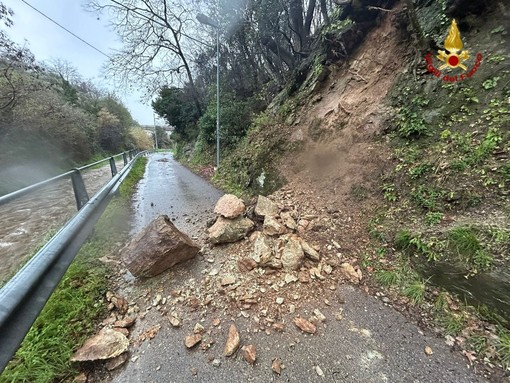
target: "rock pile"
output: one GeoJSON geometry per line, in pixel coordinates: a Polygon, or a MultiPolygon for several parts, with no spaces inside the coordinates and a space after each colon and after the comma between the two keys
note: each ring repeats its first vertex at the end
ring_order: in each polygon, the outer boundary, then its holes
{"type": "Polygon", "coordinates": [[[295,212],[280,210],[277,205],[268,198],[263,196],[259,196],[254,211],[259,218],[263,219],[262,230],[254,232],[250,238],[254,241],[253,252],[251,257],[257,266],[266,268],[281,269],[288,271],[296,271],[300,269],[306,257],[315,262],[320,262],[320,256],[318,251],[309,244],[302,238],[298,234],[305,224],[302,220],[296,221],[297,217],[292,215],[295,212]]]}

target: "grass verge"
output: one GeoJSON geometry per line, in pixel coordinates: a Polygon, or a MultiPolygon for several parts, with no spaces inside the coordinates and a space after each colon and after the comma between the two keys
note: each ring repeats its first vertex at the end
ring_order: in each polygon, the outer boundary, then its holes
{"type": "Polygon", "coordinates": [[[70,361],[71,355],[85,339],[95,332],[97,320],[106,313],[105,293],[108,287],[109,270],[99,259],[117,250],[119,242],[123,242],[127,237],[126,223],[129,218],[129,206],[134,187],[143,176],[147,158],[141,157],[135,163],[130,173],[121,186],[120,195],[111,202],[96,225],[94,232],[83,246],[50,299],[30,330],[16,354],[0,377],[0,383],[28,382],[33,383],[70,381],[77,371],[70,361]]]}

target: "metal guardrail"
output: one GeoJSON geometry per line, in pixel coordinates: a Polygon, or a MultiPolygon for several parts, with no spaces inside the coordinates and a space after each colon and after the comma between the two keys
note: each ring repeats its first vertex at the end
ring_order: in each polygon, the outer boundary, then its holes
{"type": "MultiPolygon", "coordinates": [[[[147,152],[142,152],[134,156],[129,153],[130,161],[127,163],[127,154],[123,155],[126,164],[119,174],[112,166],[113,178],[99,191],[90,199],[83,203],[77,214],[71,219],[46,243],[0,291],[0,373],[2,372],[16,351],[42,309],[72,262],[75,256],[92,231],[94,226],[122,182],[128,174],[136,159],[147,152]]],[[[22,195],[37,189],[65,176],[73,175],[77,170],[81,177],[80,171],[84,169],[112,159],[112,158],[94,163],[13,193],[22,195]]],[[[0,204],[5,202],[0,199],[0,204]]],[[[82,180],[82,185],[86,193],[82,180]]]]}
{"type": "Polygon", "coordinates": [[[88,194],[85,187],[82,176],[82,171],[83,171],[108,161],[111,169],[112,177],[116,175],[117,171],[115,162],[115,158],[122,156],[124,162],[124,166],[126,166],[128,162],[128,156],[130,161],[136,153],[136,149],[130,151],[121,153],[72,170],[54,177],[26,187],[0,197],[0,206],[20,197],[67,178],[71,178],[77,206],[78,210],[89,200],[88,194]]]}

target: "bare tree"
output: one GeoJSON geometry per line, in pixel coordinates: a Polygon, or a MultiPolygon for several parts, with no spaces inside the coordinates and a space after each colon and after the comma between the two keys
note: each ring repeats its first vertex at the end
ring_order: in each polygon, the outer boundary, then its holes
{"type": "Polygon", "coordinates": [[[149,93],[153,93],[163,85],[182,79],[183,74],[192,89],[197,110],[202,111],[194,81],[187,50],[191,39],[186,33],[186,29],[192,29],[195,24],[194,17],[191,11],[178,1],[164,0],[157,1],[149,0],[92,0],[89,4],[89,8],[100,13],[107,12],[111,18],[111,23],[117,32],[123,44],[123,48],[114,54],[109,65],[109,70],[126,85],[134,81],[144,85],[149,93]]]}

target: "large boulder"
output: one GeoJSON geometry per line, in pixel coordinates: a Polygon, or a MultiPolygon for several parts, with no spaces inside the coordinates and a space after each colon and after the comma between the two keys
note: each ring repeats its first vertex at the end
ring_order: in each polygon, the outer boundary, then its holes
{"type": "Polygon", "coordinates": [[[178,230],[166,215],[163,215],[158,217],[139,233],[127,246],[124,250],[122,256],[122,260],[130,272],[137,277],[151,277],[159,274],[177,264],[195,257],[198,253],[199,249],[191,240],[188,236],[178,230]]]}
{"type": "Polygon", "coordinates": [[[248,232],[254,227],[254,222],[247,218],[241,216],[234,219],[229,219],[219,216],[215,224],[208,229],[209,240],[214,244],[229,243],[235,242],[245,237],[248,232]]]}
{"type": "Polygon", "coordinates": [[[256,215],[263,217],[270,216],[274,217],[278,215],[279,211],[277,205],[272,201],[268,198],[261,195],[259,195],[258,198],[256,206],[254,211],[256,215]]]}
{"type": "Polygon", "coordinates": [[[222,216],[226,218],[235,218],[243,214],[245,210],[245,205],[243,201],[234,195],[230,194],[224,194],[218,201],[215,207],[214,212],[215,213],[222,216]]]}

